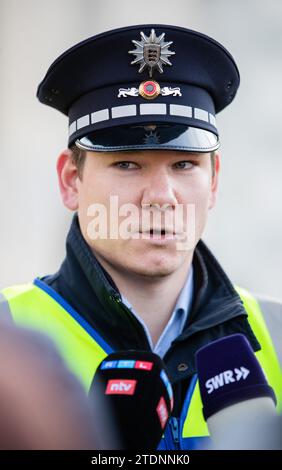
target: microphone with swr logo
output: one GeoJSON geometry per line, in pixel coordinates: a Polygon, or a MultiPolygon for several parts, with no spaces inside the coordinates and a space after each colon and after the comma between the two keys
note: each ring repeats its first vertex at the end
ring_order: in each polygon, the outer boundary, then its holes
{"type": "Polygon", "coordinates": [[[95,401],[97,390],[103,394],[103,403],[112,419],[112,424],[119,441],[116,448],[125,449],[156,449],[162,437],[173,407],[173,391],[163,362],[159,356],[151,352],[143,351],[124,351],[111,354],[104,359],[98,368],[92,382],[89,394],[95,401]]]}
{"type": "Polygon", "coordinates": [[[241,334],[235,334],[215,341],[197,351],[196,358],[200,389],[203,405],[203,414],[208,426],[213,444],[218,449],[263,449],[276,448],[275,437],[276,421],[277,417],[275,408],[276,398],[273,390],[269,385],[262,369],[246,337],[241,334]],[[270,436],[273,431],[273,441],[270,436]],[[269,431],[269,435],[265,434],[269,431]]]}

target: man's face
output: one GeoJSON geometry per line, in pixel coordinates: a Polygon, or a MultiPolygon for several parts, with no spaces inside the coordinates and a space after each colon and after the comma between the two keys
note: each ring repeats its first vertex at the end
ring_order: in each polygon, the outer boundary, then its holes
{"type": "Polygon", "coordinates": [[[109,264],[114,268],[131,274],[153,277],[161,277],[171,274],[180,268],[186,260],[192,256],[193,250],[201,236],[205,226],[209,209],[214,205],[217,186],[218,166],[218,156],[215,157],[215,173],[213,177],[210,154],[197,154],[175,151],[155,151],[147,150],[135,152],[87,152],[81,179],[76,174],[69,157],[61,167],[61,176],[71,172],[72,177],[67,179],[68,190],[72,193],[67,196],[61,188],[65,205],[73,210],[77,210],[82,234],[98,258],[109,264]],[[93,239],[93,225],[97,228],[98,214],[93,205],[104,209],[100,214],[99,219],[106,227],[102,228],[103,238],[93,239]],[[184,240],[183,231],[194,237],[193,249],[180,249],[179,240],[184,240]],[[123,236],[122,225],[130,214],[130,236],[123,236]],[[132,204],[133,212],[121,212],[118,220],[113,220],[118,209],[126,208],[125,204],[132,204]],[[181,204],[183,219],[176,222],[174,215],[181,204]],[[116,207],[113,214],[113,200],[116,207]],[[195,208],[195,225],[193,220],[194,212],[195,208]],[[116,231],[119,226],[118,238],[116,231]],[[147,219],[141,217],[147,214],[147,219]],[[149,208],[150,202],[154,206],[149,208]],[[96,224],[92,225],[95,218],[96,224]],[[106,232],[108,238],[104,238],[106,232]]]}

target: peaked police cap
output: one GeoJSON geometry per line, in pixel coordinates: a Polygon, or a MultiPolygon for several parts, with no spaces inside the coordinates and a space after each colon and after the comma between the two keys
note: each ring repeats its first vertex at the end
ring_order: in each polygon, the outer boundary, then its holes
{"type": "Polygon", "coordinates": [[[75,143],[80,147],[90,150],[101,151],[112,151],[137,149],[170,149],[199,152],[209,152],[219,147],[219,139],[215,115],[231,103],[237,91],[240,79],[238,69],[230,53],[220,44],[204,34],[180,27],[166,25],[148,24],[115,29],[89,38],[72,47],[60,56],[50,67],[38,88],[37,96],[41,102],[57,109],[69,117],[69,147],[75,143]]]}

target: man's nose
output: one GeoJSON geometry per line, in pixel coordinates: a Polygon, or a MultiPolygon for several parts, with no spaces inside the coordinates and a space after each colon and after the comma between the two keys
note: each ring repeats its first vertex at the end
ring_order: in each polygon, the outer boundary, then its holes
{"type": "Polygon", "coordinates": [[[177,199],[172,179],[167,173],[166,171],[158,171],[151,175],[148,179],[143,191],[141,203],[142,207],[146,207],[154,205],[161,207],[159,208],[175,207],[177,203],[177,199]]]}

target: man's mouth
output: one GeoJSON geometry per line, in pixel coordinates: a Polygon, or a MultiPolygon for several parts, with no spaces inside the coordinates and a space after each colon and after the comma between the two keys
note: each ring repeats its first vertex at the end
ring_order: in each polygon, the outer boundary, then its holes
{"type": "Polygon", "coordinates": [[[176,234],[175,231],[167,229],[161,228],[151,228],[151,229],[143,231],[140,231],[142,238],[155,239],[174,239],[176,238],[176,234]]]}

